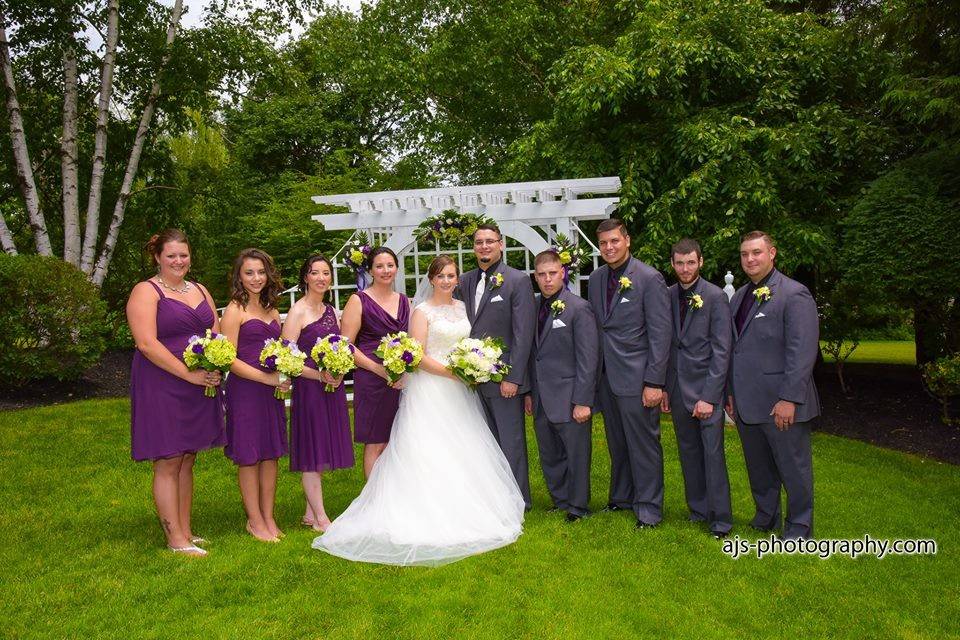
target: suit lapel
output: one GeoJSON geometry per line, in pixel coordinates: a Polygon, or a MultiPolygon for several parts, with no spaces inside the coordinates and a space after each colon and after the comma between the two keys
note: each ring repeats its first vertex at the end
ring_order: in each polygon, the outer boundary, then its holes
{"type": "MultiPolygon", "coordinates": [[[[486,307],[489,300],[493,295],[494,291],[498,291],[502,286],[495,289],[491,286],[491,278],[500,273],[499,269],[503,266],[498,266],[496,271],[488,272],[486,280],[483,294],[481,298],[480,305],[476,313],[477,319],[482,314],[486,307]]],[[[478,270],[477,278],[480,279],[480,273],[478,270]]],[[[474,284],[474,290],[476,289],[476,281],[474,284]]]]}
{"type": "Polygon", "coordinates": [[[770,300],[772,300],[779,282],[779,272],[774,270],[767,282],[766,285],[770,290],[771,295],[770,299],[762,305],[758,303],[755,297],[751,304],[751,308],[746,319],[742,330],[740,334],[741,336],[745,334],[752,321],[762,310],[764,305],[769,305],[770,300]]]}
{"type": "MultiPolygon", "coordinates": [[[[688,328],[692,324],[694,314],[699,312],[689,305],[689,300],[685,298],[684,303],[688,305],[687,311],[685,316],[683,325],[680,328],[679,337],[682,338],[688,328]]],[[[694,295],[698,293],[702,276],[701,276],[689,291],[690,296],[694,295]]],[[[703,309],[698,310],[702,311],[703,309]]]]}
{"type": "Polygon", "coordinates": [[[465,303],[468,319],[472,325],[475,321],[475,316],[474,312],[475,304],[475,292],[476,282],[474,276],[479,273],[476,271],[471,271],[464,275],[461,281],[461,285],[464,293],[465,303]]]}
{"type": "MultiPolygon", "coordinates": [[[[614,299],[608,310],[605,310],[605,321],[609,319],[620,303],[623,296],[623,289],[618,285],[615,290],[614,299]]],[[[628,255],[626,267],[623,272],[623,276],[627,277],[632,283],[636,279],[630,276],[633,275],[633,264],[634,258],[628,255]]],[[[634,291],[633,286],[628,291],[634,291]]],[[[606,283],[604,283],[604,287],[606,288],[606,283]]]]}
{"type": "Polygon", "coordinates": [[[679,302],[678,297],[679,295],[677,290],[682,286],[678,283],[671,287],[669,291],[671,298],[671,302],[673,317],[674,335],[679,338],[683,329],[680,325],[679,302]]]}

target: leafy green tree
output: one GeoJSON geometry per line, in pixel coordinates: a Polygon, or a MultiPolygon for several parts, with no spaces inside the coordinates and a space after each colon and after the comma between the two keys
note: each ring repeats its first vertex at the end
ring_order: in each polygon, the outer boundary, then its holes
{"type": "Polygon", "coordinates": [[[856,204],[847,220],[842,262],[847,268],[844,281],[863,291],[862,295],[888,300],[913,310],[917,358],[920,364],[960,350],[960,263],[955,259],[957,239],[960,235],[960,145],[952,145],[907,159],[872,183],[862,199],[856,204]]]}
{"type": "Polygon", "coordinates": [[[853,32],[804,12],[775,11],[762,1],[725,2],[667,0],[658,2],[624,1],[612,6],[604,19],[616,37],[571,48],[553,68],[549,79],[556,96],[552,116],[535,124],[529,133],[512,144],[513,168],[518,178],[617,175],[623,178],[621,215],[630,221],[640,257],[666,269],[669,243],[683,236],[698,237],[704,245],[707,276],[716,276],[737,262],[737,237],[751,228],[765,228],[777,236],[782,268],[818,270],[837,248],[836,223],[864,184],[873,177],[893,138],[875,114],[877,76],[884,73],[886,59],[858,43],[853,32]]]}

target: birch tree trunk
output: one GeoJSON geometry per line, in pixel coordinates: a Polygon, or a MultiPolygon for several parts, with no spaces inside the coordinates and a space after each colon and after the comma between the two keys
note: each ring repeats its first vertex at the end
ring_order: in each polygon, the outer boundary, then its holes
{"type": "MultiPolygon", "coordinates": [[[[18,186],[24,200],[38,253],[42,255],[53,255],[52,249],[40,205],[27,145],[14,77],[6,30],[6,15],[0,12],[0,66],[2,66],[4,85],[6,92],[6,104],[18,186]]],[[[4,229],[9,236],[9,232],[4,224],[4,229]]]]}
{"type": "Polygon", "coordinates": [[[18,253],[11,233],[6,224],[4,216],[0,212],[0,246],[2,246],[3,251],[11,255],[17,255],[18,253]]]}
{"type": "Polygon", "coordinates": [[[90,184],[86,214],[85,230],[80,265],[81,270],[89,276],[92,275],[98,240],[101,201],[107,146],[107,131],[109,115],[109,108],[112,95],[112,80],[114,71],[118,36],[119,0],[108,0],[108,20],[104,56],[101,71],[100,88],[95,135],[95,141],[90,184]]]}
{"type": "Polygon", "coordinates": [[[79,225],[79,212],[77,134],[77,63],[73,47],[68,47],[64,54],[64,90],[63,127],[61,147],[61,158],[64,234],[64,247],[63,260],[79,268],[81,244],[79,225]]]}
{"type": "Polygon", "coordinates": [[[153,83],[142,114],[124,176],[120,192],[116,202],[110,225],[91,280],[98,286],[102,286],[113,254],[133,184],[138,168],[141,155],[160,92],[160,79],[170,59],[182,10],[183,0],[175,0],[168,27],[164,54],[153,83]]]}

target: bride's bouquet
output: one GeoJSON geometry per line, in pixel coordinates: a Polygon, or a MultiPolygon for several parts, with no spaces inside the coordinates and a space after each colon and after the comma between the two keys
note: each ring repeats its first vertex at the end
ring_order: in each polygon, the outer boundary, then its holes
{"type": "MultiPolygon", "coordinates": [[[[237,355],[236,346],[227,339],[225,335],[215,333],[208,328],[204,336],[195,335],[190,338],[183,354],[183,360],[189,370],[203,369],[207,371],[219,371],[223,373],[227,372],[237,355]]],[[[204,393],[206,397],[214,397],[216,392],[213,386],[206,386],[204,393]]]]}
{"type": "Polygon", "coordinates": [[[487,337],[482,339],[470,338],[463,338],[455,344],[448,357],[449,362],[448,367],[457,377],[469,386],[473,387],[479,384],[489,382],[501,382],[511,368],[500,360],[503,353],[504,343],[498,338],[487,337]]]}
{"type": "MultiPolygon", "coordinates": [[[[290,378],[301,376],[303,371],[306,354],[300,351],[296,343],[286,339],[278,338],[264,340],[264,346],[259,356],[259,363],[268,369],[277,371],[280,375],[281,384],[290,378]]],[[[274,392],[275,398],[283,400],[287,399],[291,396],[289,391],[282,391],[278,388],[274,392]]]]}
{"type": "MultiPolygon", "coordinates": [[[[356,368],[354,357],[355,346],[345,336],[337,334],[331,334],[323,337],[319,337],[311,351],[311,356],[321,371],[326,371],[335,377],[340,377],[356,368]]],[[[330,384],[325,384],[325,391],[331,392],[337,388],[330,384]]]]}
{"type": "Polygon", "coordinates": [[[384,336],[375,352],[377,356],[381,358],[391,384],[395,383],[403,374],[414,371],[419,365],[423,355],[423,349],[422,345],[403,331],[384,336]]]}

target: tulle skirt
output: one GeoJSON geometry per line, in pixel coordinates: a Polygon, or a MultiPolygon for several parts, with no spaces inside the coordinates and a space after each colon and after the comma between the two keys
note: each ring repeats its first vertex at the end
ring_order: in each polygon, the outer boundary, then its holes
{"type": "Polygon", "coordinates": [[[459,382],[422,372],[411,374],[402,395],[389,444],[377,462],[364,489],[352,503],[313,544],[314,548],[351,560],[396,565],[441,565],[513,543],[522,531],[524,501],[509,466],[486,423],[480,402],[475,393],[459,382]]]}

